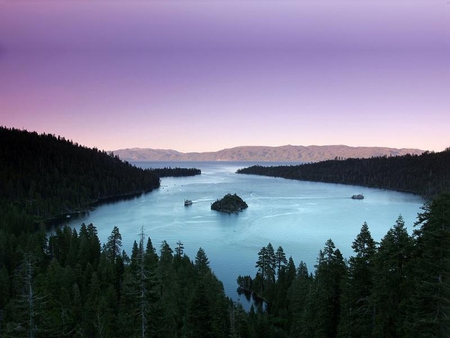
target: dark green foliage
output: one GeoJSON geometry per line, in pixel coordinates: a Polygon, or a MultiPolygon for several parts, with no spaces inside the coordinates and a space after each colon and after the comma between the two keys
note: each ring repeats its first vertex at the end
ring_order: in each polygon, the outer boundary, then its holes
{"type": "Polygon", "coordinates": [[[208,272],[210,271],[209,262],[209,260],[206,255],[205,251],[201,248],[200,247],[195,258],[195,268],[200,275],[204,275],[208,272]]]}
{"type": "Polygon", "coordinates": [[[275,282],[276,264],[276,259],[273,247],[270,242],[266,247],[261,248],[258,254],[258,259],[255,266],[258,270],[257,271],[257,275],[255,278],[256,283],[253,285],[256,287],[260,287],[256,290],[262,294],[265,292],[269,291],[275,282]]]}
{"type": "Polygon", "coordinates": [[[112,263],[116,263],[116,258],[120,255],[121,251],[122,243],[122,237],[119,230],[117,226],[114,226],[110,236],[109,235],[108,240],[105,245],[103,250],[106,252],[107,256],[110,260],[112,263]]]}
{"type": "Polygon", "coordinates": [[[241,199],[243,198],[241,198],[235,194],[234,195],[228,194],[227,194],[220,200],[215,201],[211,206],[211,209],[214,210],[222,212],[231,213],[236,213],[241,211],[247,208],[248,206],[246,202],[241,199]]]}
{"type": "Polygon", "coordinates": [[[353,243],[354,256],[350,257],[346,266],[340,252],[330,239],[320,252],[315,272],[311,275],[302,261],[296,270],[292,257],[285,263],[284,250],[280,246],[275,253],[271,243],[260,249],[256,266],[258,271],[254,279],[248,276],[238,278],[238,283],[247,291],[254,292],[257,312],[251,311],[247,314],[225,297],[222,284],[211,272],[206,254],[200,247],[193,262],[181,252],[174,254],[168,243],[163,242],[158,257],[149,237],[145,249],[143,231],[139,243],[134,244],[130,259],[120,248],[120,231],[114,227],[107,244],[102,251],[95,227],[91,224],[81,226],[79,233],[69,228],[60,228],[46,241],[39,231],[19,238],[11,235],[0,241],[1,246],[16,253],[2,256],[4,260],[18,262],[11,273],[3,262],[0,272],[2,287],[0,332],[4,337],[29,336],[119,337],[126,336],[162,337],[185,336],[238,337],[408,337],[415,336],[448,337],[449,285],[449,222],[450,196],[444,195],[425,207],[425,212],[419,216],[418,228],[414,237],[408,236],[401,216],[377,248],[365,222],[353,243]],[[26,248],[30,252],[25,254],[21,248],[26,248]]]}
{"type": "MultiPolygon", "coordinates": [[[[290,290],[289,309],[292,319],[289,329],[292,337],[448,337],[450,328],[450,282],[450,233],[448,224],[450,219],[450,195],[442,195],[434,200],[424,208],[425,212],[419,215],[418,228],[412,237],[407,233],[402,217],[398,218],[394,227],[390,229],[377,248],[365,222],[352,245],[356,255],[349,258],[347,269],[339,252],[329,240],[320,254],[315,274],[309,277],[306,268],[301,263],[290,290]]],[[[276,309],[269,307],[269,313],[276,309]]],[[[272,323],[278,322],[272,319],[272,323]]]]}
{"type": "Polygon", "coordinates": [[[375,242],[371,236],[367,223],[364,223],[359,234],[357,236],[352,245],[355,255],[350,258],[348,264],[348,277],[345,284],[342,302],[343,308],[340,326],[340,336],[345,337],[366,337],[368,332],[372,332],[375,322],[375,308],[371,301],[373,289],[374,267],[374,261],[376,250],[376,246],[375,242]]]}
{"type": "Polygon", "coordinates": [[[187,337],[214,337],[213,328],[213,315],[211,305],[208,298],[207,293],[207,286],[204,281],[201,281],[195,289],[191,299],[189,303],[187,322],[188,332],[187,337]]]}
{"type": "Polygon", "coordinates": [[[278,276],[280,273],[281,268],[286,266],[287,262],[286,256],[282,247],[280,246],[279,246],[275,254],[275,260],[277,271],[278,276]]]}
{"type": "Polygon", "coordinates": [[[331,239],[326,242],[323,252],[320,250],[318,261],[316,268],[314,291],[316,307],[317,311],[311,324],[317,335],[325,337],[336,337],[341,317],[341,298],[343,291],[343,283],[347,272],[342,255],[339,249],[336,249],[331,239]]]}
{"type": "Polygon", "coordinates": [[[392,157],[380,157],[365,159],[330,160],[321,162],[298,165],[264,167],[259,165],[237,170],[237,173],[262,175],[299,180],[346,184],[382,188],[413,193],[428,197],[434,197],[441,193],[450,191],[450,177],[447,172],[450,165],[450,149],[438,153],[426,152],[421,155],[408,155],[392,157]]]}
{"type": "Polygon", "coordinates": [[[201,170],[196,168],[178,168],[180,167],[172,168],[168,167],[170,168],[164,167],[166,168],[156,168],[151,170],[160,178],[167,177],[179,177],[192,176],[199,175],[201,174],[201,170]]]}
{"type": "Polygon", "coordinates": [[[374,332],[375,336],[392,337],[404,337],[405,321],[408,315],[405,305],[407,300],[414,291],[412,288],[414,276],[414,263],[412,262],[414,246],[413,238],[408,235],[403,219],[400,215],[393,228],[391,228],[381,242],[374,261],[375,263],[373,277],[374,282],[373,287],[372,301],[374,308],[375,321],[374,332]]]}
{"type": "Polygon", "coordinates": [[[52,255],[46,246],[43,250],[43,260],[35,253],[23,254],[20,263],[11,276],[3,264],[0,268],[1,294],[0,311],[0,335],[6,337],[36,336],[51,337],[125,337],[173,337],[182,336],[227,337],[230,330],[229,313],[229,299],[224,295],[223,285],[212,272],[205,252],[200,248],[194,264],[187,256],[174,256],[168,243],[162,242],[159,258],[155,252],[149,238],[144,249],[144,233],[134,247],[130,260],[120,248],[120,233],[117,227],[113,229],[107,243],[101,252],[94,225],[83,226],[79,233],[67,227],[58,230],[48,240],[55,250],[52,255]],[[73,251],[79,255],[82,249],[89,253],[80,255],[89,261],[85,264],[70,261],[68,252],[73,251]]]}
{"type": "MultiPolygon", "coordinates": [[[[302,261],[296,270],[292,257],[288,261],[281,245],[275,252],[271,242],[258,252],[256,277],[239,276],[238,283],[245,294],[254,296],[254,305],[248,313],[225,297],[222,284],[211,271],[206,253],[200,248],[193,262],[183,252],[183,246],[180,241],[174,251],[163,241],[158,255],[149,237],[146,243],[143,228],[139,241],[134,243],[130,258],[121,248],[120,228],[114,227],[102,250],[95,226],[82,224],[78,232],[67,227],[58,228],[48,237],[43,219],[86,207],[94,200],[133,191],[144,191],[158,186],[159,181],[153,173],[139,170],[109,154],[84,148],[63,139],[52,136],[0,128],[0,287],[0,337],[324,337],[450,337],[450,195],[444,194],[437,197],[424,207],[424,212],[419,215],[415,235],[410,237],[400,216],[377,247],[365,222],[352,245],[355,254],[346,263],[330,239],[320,253],[316,269],[311,275],[302,261]]],[[[362,163],[370,173],[372,163],[385,164],[388,169],[391,164],[418,165],[417,181],[405,186],[404,180],[397,187],[426,187],[425,194],[437,192],[435,177],[441,178],[441,164],[446,162],[448,151],[443,154],[427,154],[396,159],[382,158],[362,163]],[[426,171],[429,179],[425,185],[420,183],[425,162],[430,165],[426,171]]],[[[442,181],[442,187],[446,187],[448,175],[442,181]]],[[[357,160],[339,161],[350,165],[357,160]]],[[[337,173],[330,173],[329,179],[338,177],[337,173]]],[[[346,177],[351,177],[354,173],[350,168],[346,177]]]]}
{"type": "Polygon", "coordinates": [[[420,332],[427,337],[450,337],[450,194],[443,194],[424,207],[424,212],[419,215],[417,224],[419,228],[415,231],[416,241],[416,248],[414,284],[414,292],[408,305],[408,311],[412,313],[406,328],[409,335],[413,336],[415,332],[420,332]]]}
{"type": "Polygon", "coordinates": [[[30,222],[25,219],[27,214],[35,220],[47,220],[58,216],[88,209],[93,203],[118,197],[133,196],[158,188],[160,184],[159,177],[150,170],[141,169],[121,160],[114,154],[84,147],[58,136],[47,134],[40,135],[25,131],[0,127],[0,208],[1,212],[0,221],[4,227],[8,224],[8,230],[17,234],[25,230],[30,230],[30,222]],[[8,222],[8,214],[4,215],[3,209],[13,211],[15,222],[8,222]]]}
{"type": "Polygon", "coordinates": [[[312,310],[312,306],[313,302],[311,298],[312,296],[312,284],[313,280],[312,276],[309,276],[306,264],[304,262],[300,262],[296,277],[293,281],[292,284],[289,295],[290,295],[289,312],[292,317],[292,321],[290,331],[292,337],[311,336],[307,334],[309,329],[307,323],[310,323],[313,317],[312,310]]]}

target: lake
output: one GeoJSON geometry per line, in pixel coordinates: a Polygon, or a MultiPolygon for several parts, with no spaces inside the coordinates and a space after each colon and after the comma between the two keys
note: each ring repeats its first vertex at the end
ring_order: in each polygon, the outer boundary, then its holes
{"type": "MultiPolygon", "coordinates": [[[[346,258],[352,255],[351,244],[360,231],[362,224],[367,222],[373,238],[379,242],[401,214],[410,233],[424,202],[422,198],[415,195],[365,187],[299,181],[250,175],[236,174],[237,169],[256,164],[247,162],[132,162],[137,166],[144,168],[179,167],[200,168],[203,174],[193,177],[163,178],[159,189],[132,199],[103,205],[88,214],[69,221],[69,225],[78,230],[82,222],[87,224],[92,223],[97,227],[99,237],[103,244],[115,226],[119,227],[122,236],[123,249],[130,255],[133,242],[138,241],[142,225],[146,235],[150,237],[157,250],[164,239],[175,250],[178,240],[184,244],[185,252],[193,261],[200,246],[204,249],[209,259],[211,268],[223,283],[227,296],[248,306],[244,296],[238,296],[236,279],[240,275],[256,275],[255,265],[259,250],[270,242],[275,250],[281,245],[287,257],[292,256],[296,265],[302,260],[307,264],[309,271],[313,272],[319,251],[330,237],[346,258]],[[248,203],[249,208],[238,214],[222,214],[210,209],[212,203],[228,193],[236,193],[248,203]],[[350,196],[361,193],[366,197],[362,200],[352,200],[350,196]],[[184,199],[193,200],[192,206],[184,206],[184,199]]],[[[267,162],[260,165],[276,165],[267,162]]]]}

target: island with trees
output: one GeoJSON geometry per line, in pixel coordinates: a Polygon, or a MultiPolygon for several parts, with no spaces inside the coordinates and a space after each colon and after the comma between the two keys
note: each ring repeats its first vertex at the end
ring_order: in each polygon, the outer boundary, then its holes
{"type": "Polygon", "coordinates": [[[227,213],[237,213],[242,211],[248,207],[247,203],[240,197],[236,194],[226,194],[222,199],[218,200],[217,200],[211,205],[211,209],[217,211],[227,213]]]}
{"type": "Polygon", "coordinates": [[[152,169],[153,173],[154,173],[161,178],[166,177],[183,177],[201,175],[201,170],[196,168],[183,168],[177,167],[173,168],[169,167],[165,167],[163,168],[156,168],[152,169]]]}
{"type": "MultiPolygon", "coordinates": [[[[413,231],[409,233],[400,215],[378,244],[372,237],[368,224],[364,223],[352,244],[353,254],[347,260],[330,237],[318,253],[317,263],[311,271],[299,257],[299,264],[278,245],[268,243],[255,253],[255,272],[238,278],[238,287],[262,300],[246,312],[239,302],[234,302],[225,295],[223,284],[214,274],[205,251],[200,247],[192,260],[187,256],[180,240],[173,249],[166,241],[155,247],[143,228],[137,236],[130,253],[123,250],[121,232],[115,225],[105,243],[101,244],[95,224],[82,224],[79,230],[68,227],[58,227],[50,235],[43,222],[49,215],[87,206],[94,199],[152,189],[158,186],[159,178],[150,171],[141,170],[121,161],[112,154],[85,148],[59,137],[0,129],[0,337],[247,337],[251,338],[268,337],[450,337],[450,194],[444,192],[428,201],[419,215],[413,231]]],[[[417,171],[417,178],[427,175],[432,182],[437,176],[445,188],[447,179],[439,174],[440,161],[445,162],[438,154],[429,154],[429,168],[417,171]]],[[[416,163],[409,158],[404,158],[405,164],[416,163]]],[[[330,176],[337,177],[337,172],[328,171],[330,176]]],[[[401,170],[418,170],[414,167],[401,170]]]]}

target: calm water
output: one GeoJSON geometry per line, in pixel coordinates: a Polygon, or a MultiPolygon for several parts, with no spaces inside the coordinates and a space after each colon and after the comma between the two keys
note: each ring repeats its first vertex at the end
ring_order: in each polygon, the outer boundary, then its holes
{"type": "Polygon", "coordinates": [[[323,248],[327,239],[331,238],[346,258],[352,255],[351,244],[359,232],[363,223],[367,221],[374,240],[379,241],[394,224],[398,216],[402,215],[410,233],[424,200],[414,195],[361,187],[297,181],[248,175],[235,174],[236,169],[249,166],[253,163],[223,162],[187,162],[183,163],[145,162],[135,162],[137,166],[145,168],[168,167],[195,167],[202,170],[202,175],[185,178],[162,178],[160,189],[134,199],[100,206],[88,215],[72,220],[69,224],[78,229],[82,222],[95,224],[102,242],[106,240],[114,226],[118,226],[123,238],[123,247],[130,256],[133,240],[139,241],[140,227],[144,226],[146,235],[151,237],[154,246],[159,249],[161,242],[165,239],[173,250],[179,240],[184,244],[185,252],[193,261],[200,246],[204,249],[210,261],[210,266],[223,283],[228,296],[245,303],[244,296],[238,296],[236,278],[240,275],[256,275],[255,263],[259,249],[271,242],[275,250],[281,245],[287,257],[292,256],[296,265],[302,260],[307,264],[309,271],[313,272],[319,250],[323,248]],[[217,199],[222,197],[227,193],[236,193],[246,201],[249,208],[237,215],[222,214],[211,210],[209,205],[217,199]],[[365,200],[351,200],[350,195],[364,193],[365,200]],[[191,199],[193,204],[185,208],[183,199],[191,199]]]}

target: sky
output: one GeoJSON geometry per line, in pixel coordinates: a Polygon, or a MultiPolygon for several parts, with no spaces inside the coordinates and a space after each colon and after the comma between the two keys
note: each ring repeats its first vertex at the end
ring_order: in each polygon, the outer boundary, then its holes
{"type": "Polygon", "coordinates": [[[132,147],[166,149],[188,152],[214,151],[237,146],[326,145],[377,146],[441,151],[450,146],[450,3],[446,0],[345,0],[254,1],[250,0],[144,1],[16,1],[0,0],[0,125],[62,136],[82,145],[108,151],[132,147]]]}

